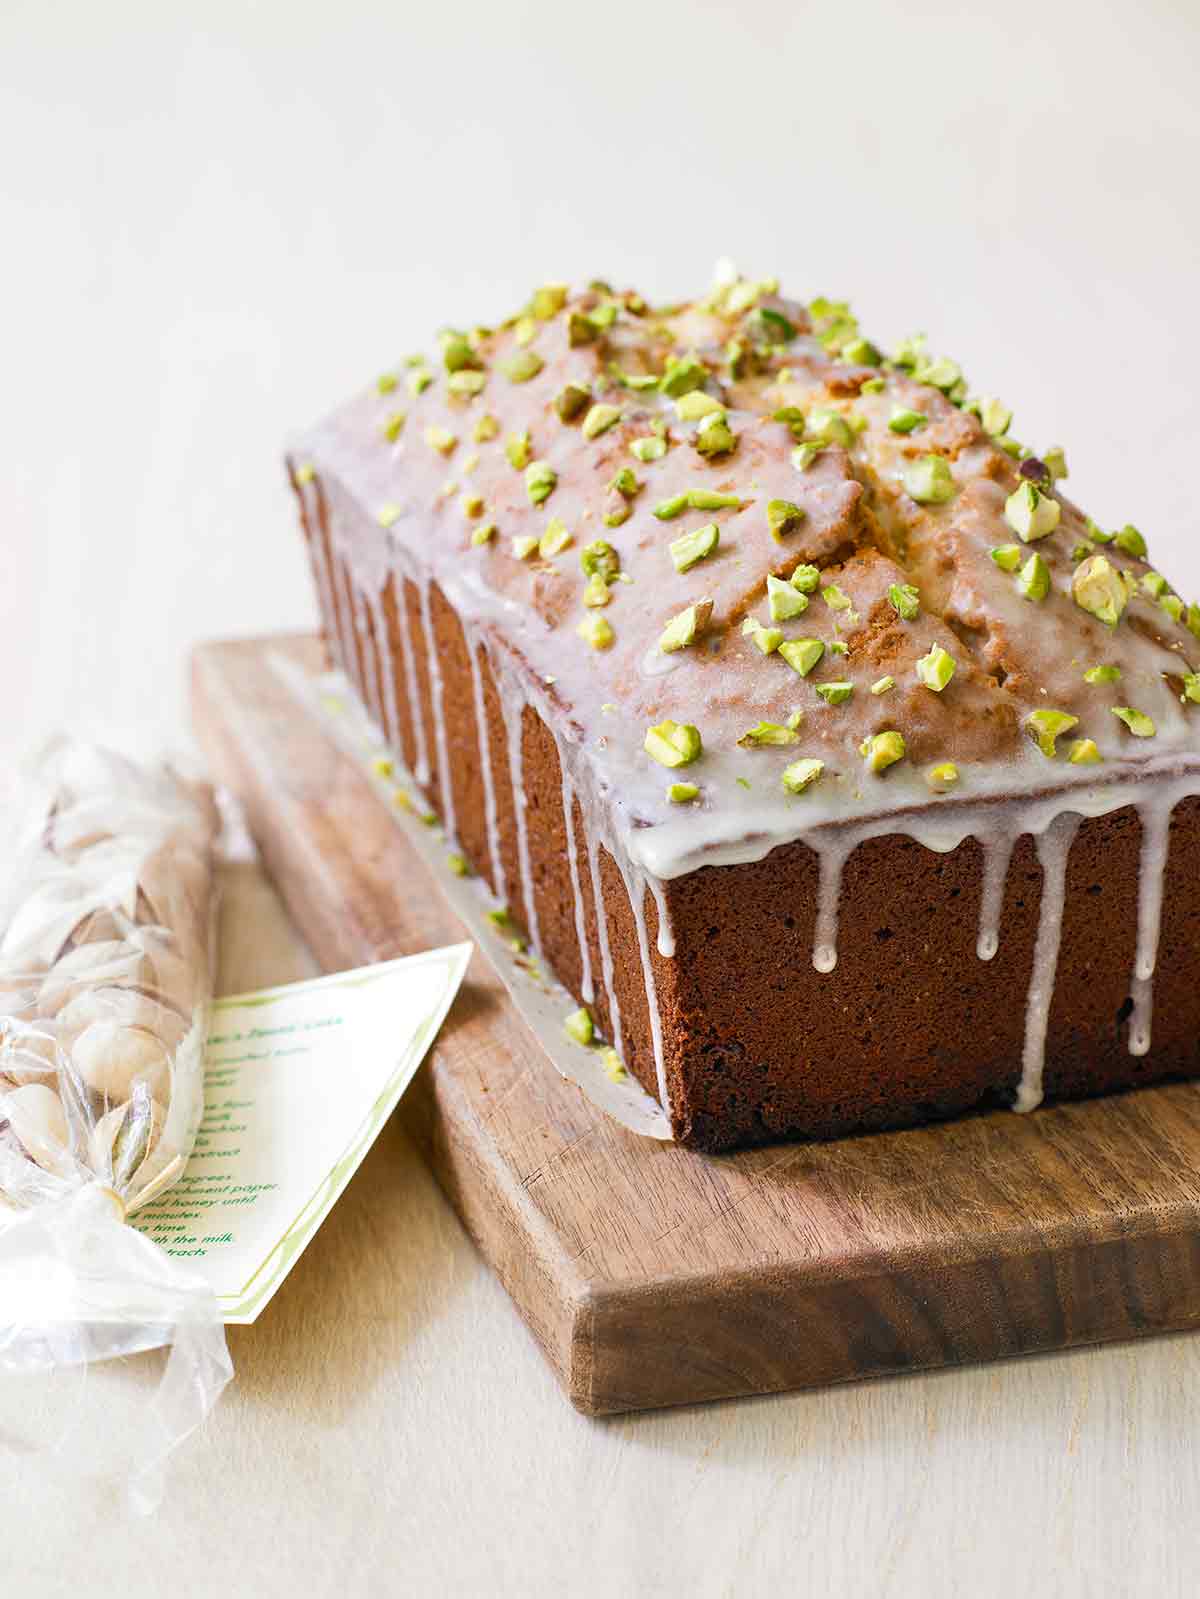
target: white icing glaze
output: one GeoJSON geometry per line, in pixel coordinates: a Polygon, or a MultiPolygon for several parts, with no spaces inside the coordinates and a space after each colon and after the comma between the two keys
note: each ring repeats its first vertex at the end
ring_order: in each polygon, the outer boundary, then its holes
{"type": "Polygon", "coordinates": [[[1010,832],[980,839],[984,858],[977,951],[978,958],[983,961],[992,960],[999,949],[999,934],[1005,888],[1015,837],[1010,832]]]}
{"type": "Polygon", "coordinates": [[[428,576],[422,575],[418,582],[431,700],[431,709],[438,755],[439,781],[441,800],[441,820],[448,836],[454,839],[456,832],[456,821],[452,774],[450,764],[444,706],[444,687],[439,654],[434,635],[430,597],[431,584],[428,576]]]}
{"type": "Polygon", "coordinates": [[[1038,927],[1027,999],[1022,1071],[1014,1107],[1017,1111],[1026,1112],[1035,1108],[1042,1100],[1046,1033],[1054,990],[1064,909],[1067,860],[1070,847],[1082,819],[1071,811],[1057,815],[1037,840],[1037,852],[1043,871],[1038,927]]]}
{"type": "Polygon", "coordinates": [[[473,700],[476,722],[476,732],[485,802],[485,824],[489,855],[492,866],[494,891],[502,904],[507,901],[508,893],[501,845],[490,737],[487,721],[483,679],[479,661],[479,651],[484,647],[475,630],[467,630],[466,638],[472,673],[473,700]]]}
{"type": "Polygon", "coordinates": [[[581,996],[586,1004],[590,1005],[595,997],[591,966],[590,944],[586,934],[586,925],[579,873],[578,853],[575,832],[575,800],[573,783],[560,745],[560,765],[562,792],[562,807],[567,845],[567,851],[572,889],[575,928],[582,969],[581,978],[581,996]]]}

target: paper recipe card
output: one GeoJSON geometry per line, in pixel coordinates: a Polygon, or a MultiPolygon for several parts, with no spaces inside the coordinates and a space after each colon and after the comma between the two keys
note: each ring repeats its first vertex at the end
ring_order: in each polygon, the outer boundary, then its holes
{"type": "Polygon", "coordinates": [[[446,1016],[469,961],[472,945],[463,944],[348,972],[214,1002],[205,1059],[205,1112],[193,1152],[179,1181],[132,1219],[135,1225],[170,1254],[193,1261],[211,1283],[227,1324],[253,1323],[280,1285],[357,1168],[407,1086],[446,1016]]]}

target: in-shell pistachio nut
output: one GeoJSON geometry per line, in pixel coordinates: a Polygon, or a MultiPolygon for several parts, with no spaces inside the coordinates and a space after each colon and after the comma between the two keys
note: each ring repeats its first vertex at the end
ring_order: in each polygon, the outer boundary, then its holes
{"type": "Polygon", "coordinates": [[[65,1175],[71,1170],[70,1137],[65,1113],[59,1094],[42,1083],[30,1083],[0,1095],[0,1120],[6,1119],[26,1154],[41,1168],[56,1175],[65,1175]]]}

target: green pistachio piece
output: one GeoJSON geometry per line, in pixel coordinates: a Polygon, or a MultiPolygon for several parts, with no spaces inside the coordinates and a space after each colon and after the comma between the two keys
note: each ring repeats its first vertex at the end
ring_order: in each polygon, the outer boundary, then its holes
{"type": "Polygon", "coordinates": [[[803,709],[796,709],[790,714],[786,725],[791,730],[796,730],[800,725],[804,719],[805,713],[803,709]]]}
{"type": "Polygon", "coordinates": [[[841,359],[851,364],[875,366],[879,365],[882,358],[880,351],[869,341],[860,337],[843,344],[841,351],[841,359]]]}
{"type": "Polygon", "coordinates": [[[915,669],[919,682],[934,692],[942,692],[952,679],[956,669],[956,660],[941,646],[935,643],[928,653],[917,660],[915,669]]]}
{"type": "Polygon", "coordinates": [[[1061,446],[1052,446],[1041,454],[1040,458],[1048,471],[1052,482],[1067,478],[1069,474],[1066,461],[1065,452],[1061,446]]]}
{"type": "Polygon", "coordinates": [[[1068,747],[1068,761],[1073,764],[1099,764],[1102,760],[1102,756],[1094,740],[1087,738],[1080,738],[1072,741],[1068,747]]]}
{"type": "Polygon", "coordinates": [[[939,504],[950,500],[956,492],[956,485],[947,461],[941,455],[927,454],[920,457],[904,470],[903,479],[905,489],[912,499],[922,504],[939,504]]]}
{"type": "Polygon", "coordinates": [[[669,802],[678,804],[691,802],[698,797],[700,791],[697,785],[689,783],[673,783],[666,789],[666,796],[669,802]]]}
{"type": "Polygon", "coordinates": [[[586,618],[577,625],[576,633],[595,650],[606,650],[613,644],[615,637],[612,627],[604,616],[593,615],[586,618]]]}
{"type": "Polygon", "coordinates": [[[647,464],[662,458],[667,453],[667,444],[665,439],[653,435],[636,438],[630,444],[629,449],[639,461],[647,464]]]}
{"type": "Polygon", "coordinates": [[[539,540],[537,536],[529,535],[521,535],[513,538],[511,542],[512,552],[515,558],[519,560],[527,560],[538,550],[539,540]]]}
{"type": "Polygon", "coordinates": [[[959,772],[955,763],[947,761],[939,764],[931,768],[926,774],[926,783],[933,792],[945,792],[952,788],[959,780],[959,772]]]}
{"type": "Polygon", "coordinates": [[[690,489],[686,496],[689,509],[712,510],[730,508],[741,508],[743,501],[739,496],[702,489],[690,489]]]}
{"type": "Polygon", "coordinates": [[[831,706],[843,703],[851,698],[854,686],[852,682],[845,681],[833,681],[814,684],[816,692],[831,706]]]}
{"type": "Polygon", "coordinates": [[[1074,562],[1082,561],[1094,552],[1095,547],[1090,541],[1082,540],[1074,545],[1071,552],[1071,557],[1074,562]]]}
{"type": "Polygon", "coordinates": [[[582,569],[588,577],[599,575],[607,581],[614,579],[620,570],[620,557],[615,548],[606,539],[591,541],[580,550],[580,561],[582,569]]]}
{"type": "Polygon", "coordinates": [[[814,638],[802,638],[785,642],[779,646],[779,653],[800,676],[805,677],[818,664],[825,652],[825,646],[822,640],[814,638]]]}
{"type": "Polygon", "coordinates": [[[887,386],[886,381],[882,378],[873,378],[866,381],[861,385],[860,394],[876,394],[884,392],[887,386]]]}
{"type": "Polygon", "coordinates": [[[679,418],[684,421],[698,421],[706,416],[714,414],[724,414],[725,408],[721,403],[700,389],[694,389],[680,397],[676,404],[676,411],[679,418]]]}
{"type": "Polygon", "coordinates": [[[765,627],[752,617],[745,617],[742,624],[742,635],[751,637],[755,645],[762,654],[769,654],[779,649],[783,642],[785,636],[779,627],[765,627]]]}
{"type": "Polygon", "coordinates": [[[483,496],[477,493],[468,493],[461,496],[460,505],[465,515],[471,519],[482,515],[485,504],[483,496]]]}
{"type": "Polygon", "coordinates": [[[781,776],[782,786],[792,794],[801,794],[819,778],[824,769],[824,761],[813,758],[804,758],[791,763],[785,767],[781,776]]]}
{"type": "Polygon", "coordinates": [[[388,502],[381,506],[377,514],[378,524],[385,528],[389,528],[394,525],[401,513],[401,509],[396,503],[388,502]]]}
{"type": "Polygon", "coordinates": [[[1086,558],[1072,574],[1071,592],[1076,604],[1108,626],[1116,627],[1128,601],[1128,592],[1119,571],[1102,554],[1086,558]]]}
{"type": "Polygon", "coordinates": [[[658,647],[663,654],[672,653],[688,647],[706,628],[711,617],[713,606],[712,600],[707,598],[696,602],[672,618],[660,636],[658,647]]]}
{"type": "Polygon", "coordinates": [[[984,396],[967,402],[965,409],[977,415],[985,432],[994,438],[1007,434],[1012,422],[1012,411],[1001,402],[993,397],[984,396]]]}
{"type": "Polygon", "coordinates": [[[1154,722],[1148,715],[1129,707],[1110,707],[1112,714],[1122,721],[1133,735],[1140,738],[1154,737],[1157,730],[1154,722]]]}
{"type": "Polygon", "coordinates": [[[526,468],[524,476],[528,497],[532,504],[541,504],[551,495],[557,483],[557,473],[546,461],[534,461],[526,468]]]}
{"type": "Polygon", "coordinates": [[[808,564],[801,564],[792,571],[789,580],[791,586],[800,592],[807,594],[812,593],[817,588],[820,578],[819,568],[808,564]]]}
{"type": "Polygon", "coordinates": [[[797,330],[788,318],[781,313],[770,308],[760,306],[751,311],[744,320],[744,324],[751,336],[768,344],[780,344],[792,342],[797,337],[797,330]]]}
{"type": "Polygon", "coordinates": [[[574,383],[567,383],[556,395],[553,402],[555,409],[561,420],[569,422],[579,415],[588,405],[591,398],[591,392],[587,387],[574,383]]]}
{"type": "Polygon", "coordinates": [[[1004,513],[1007,522],[1023,541],[1027,543],[1044,537],[1053,532],[1059,524],[1061,513],[1059,502],[1041,491],[1030,481],[1024,479],[1015,491],[1006,499],[1004,513]]]}
{"type": "Polygon", "coordinates": [[[832,610],[839,611],[846,611],[850,609],[852,603],[850,598],[835,584],[830,584],[821,589],[821,597],[832,610]]]}
{"type": "Polygon", "coordinates": [[[613,375],[623,386],[637,392],[646,391],[659,388],[659,376],[652,374],[627,373],[613,367],[613,375]]]}
{"type": "Polygon", "coordinates": [[[1026,717],[1023,725],[1026,733],[1038,747],[1042,754],[1051,759],[1056,756],[1056,738],[1078,725],[1078,717],[1061,711],[1050,709],[1041,709],[1031,713],[1026,717]]]}
{"type": "Polygon", "coordinates": [[[518,470],[524,469],[529,463],[531,458],[531,438],[528,430],[508,436],[505,446],[506,455],[511,465],[518,470]]]}
{"type": "Polygon", "coordinates": [[[584,588],[582,597],[584,605],[590,608],[601,608],[610,602],[611,596],[608,583],[604,577],[598,573],[589,578],[584,588]]]}
{"type": "Polygon", "coordinates": [[[302,486],[314,481],[317,475],[315,466],[310,462],[305,462],[296,467],[295,474],[295,480],[297,484],[302,486]]]}
{"type": "Polygon", "coordinates": [[[482,364],[477,353],[466,336],[458,332],[448,331],[441,338],[443,363],[447,372],[453,374],[463,370],[479,368],[482,364]]]}
{"type": "Polygon", "coordinates": [[[1182,678],[1183,692],[1181,696],[1181,702],[1188,702],[1200,704],[1200,673],[1185,673],[1182,678]]]}
{"type": "Polygon", "coordinates": [[[1026,561],[1017,576],[1016,585],[1020,593],[1030,600],[1039,602],[1045,599],[1049,593],[1051,584],[1049,568],[1041,556],[1035,552],[1026,561]]]}
{"type": "Polygon", "coordinates": [[[707,557],[719,546],[719,528],[717,523],[710,523],[682,535],[669,544],[670,555],[677,570],[683,572],[707,557]]]}
{"type": "Polygon", "coordinates": [[[606,1075],[611,1081],[618,1083],[626,1081],[628,1074],[619,1056],[614,1048],[607,1047],[601,1051],[601,1063],[606,1075]]]}
{"type": "Polygon", "coordinates": [[[589,439],[597,438],[621,419],[622,413],[620,407],[605,403],[596,403],[589,409],[582,425],[582,433],[589,439]]]}
{"type": "Polygon", "coordinates": [[[706,416],[700,423],[693,441],[693,446],[701,456],[709,458],[730,452],[736,447],[737,439],[729,427],[724,411],[706,416]]]}
{"type": "Polygon", "coordinates": [[[381,428],[382,436],[389,442],[394,443],[398,439],[407,418],[407,413],[403,411],[396,411],[389,414],[381,428]]]}
{"type": "Polygon", "coordinates": [[[592,1017],[586,1007],[581,1007],[567,1015],[564,1022],[564,1031],[574,1042],[582,1046],[588,1046],[593,1042],[594,1028],[592,1017]]]}
{"type": "Polygon", "coordinates": [[[910,584],[891,584],[888,589],[887,596],[890,603],[902,620],[913,621],[920,614],[920,594],[917,586],[910,584]]]}
{"type": "Polygon", "coordinates": [[[471,544],[476,547],[486,545],[494,538],[498,530],[495,521],[487,521],[476,526],[471,532],[471,544]]]}
{"type": "Polygon", "coordinates": [[[1172,621],[1179,623],[1182,619],[1184,608],[1182,600],[1175,594],[1166,594],[1159,601],[1159,608],[1170,617],[1172,621]]]}
{"type": "Polygon", "coordinates": [[[772,620],[782,621],[791,619],[802,614],[807,610],[809,601],[807,595],[797,590],[789,583],[769,574],[766,580],[767,592],[772,620]]]}
{"type": "Polygon", "coordinates": [[[658,502],[653,508],[653,515],[660,520],[669,520],[675,518],[688,508],[689,498],[688,493],[684,492],[658,502]]]}
{"type": "Polygon", "coordinates": [[[860,746],[860,753],[864,758],[868,769],[874,773],[879,774],[903,758],[907,752],[904,737],[897,730],[886,730],[866,738],[860,746]]]}
{"type": "Polygon", "coordinates": [[[434,382],[434,374],[426,368],[418,368],[407,374],[406,385],[413,396],[418,396],[434,382]]]}
{"type": "Polygon", "coordinates": [[[841,640],[834,640],[829,643],[828,647],[831,652],[838,655],[844,656],[848,654],[849,648],[848,644],[841,640]]]}
{"type": "Polygon", "coordinates": [[[889,692],[895,687],[896,679],[891,675],[885,675],[874,682],[870,687],[870,694],[877,696],[889,692]]]}
{"type": "Polygon", "coordinates": [[[547,321],[552,319],[565,305],[568,293],[568,285],[560,283],[552,283],[543,286],[534,291],[530,304],[530,311],[538,320],[547,321]]]}
{"type": "Polygon", "coordinates": [[[846,418],[838,411],[830,407],[818,407],[809,412],[806,422],[806,432],[810,441],[847,447],[853,442],[853,432],[846,418]]]}
{"type": "Polygon", "coordinates": [[[615,499],[603,516],[603,520],[606,527],[615,528],[624,524],[632,514],[632,507],[622,499],[615,499]]]}
{"type": "Polygon", "coordinates": [[[689,724],[679,724],[669,719],[647,729],[644,740],[644,750],[655,760],[665,767],[676,768],[693,763],[702,753],[702,739],[697,727],[689,724]]]}
{"type": "Polygon", "coordinates": [[[926,342],[926,334],[918,333],[902,339],[891,356],[893,364],[905,370],[913,370],[920,360],[924,359],[924,346],[926,342]]]}
{"type": "Polygon", "coordinates": [[[1122,675],[1120,668],[1114,665],[1101,664],[1088,669],[1084,674],[1085,681],[1092,684],[1096,684],[1119,681],[1122,675]]]}
{"type": "Polygon", "coordinates": [[[582,312],[572,311],[568,318],[568,342],[571,347],[578,347],[595,342],[599,334],[599,329],[593,320],[582,312]]]}
{"type": "Polygon", "coordinates": [[[780,499],[773,499],[768,502],[767,509],[768,528],[773,539],[778,542],[786,536],[799,530],[806,518],[806,511],[795,503],[780,499]]]}
{"type": "Polygon", "coordinates": [[[962,381],[963,374],[958,364],[948,358],[943,357],[931,358],[923,356],[917,360],[913,375],[915,381],[928,384],[945,392],[952,390],[962,381]]]}
{"type": "Polygon", "coordinates": [[[925,414],[905,407],[897,406],[893,410],[888,423],[889,430],[897,434],[908,435],[926,424],[928,419],[925,414]]]}
{"type": "Polygon", "coordinates": [[[498,436],[499,430],[499,422],[495,417],[489,414],[485,414],[476,421],[473,431],[473,440],[478,443],[487,442],[498,436]]]}
{"type": "Polygon", "coordinates": [[[535,319],[529,315],[523,315],[516,320],[514,327],[514,337],[517,344],[523,347],[529,345],[536,336],[538,330],[535,319]]]}
{"type": "Polygon", "coordinates": [[[448,455],[453,452],[458,442],[457,435],[439,426],[429,426],[424,431],[424,439],[428,446],[443,455],[448,455]]]}
{"type": "Polygon", "coordinates": [[[825,446],[812,441],[799,444],[790,453],[790,460],[798,472],[805,472],[822,451],[825,446]]]}
{"type": "Polygon", "coordinates": [[[539,555],[544,559],[554,558],[573,543],[573,536],[560,519],[556,517],[551,519],[539,541],[539,555]]]}
{"type": "Polygon", "coordinates": [[[470,865],[465,857],[458,853],[452,853],[447,856],[447,866],[454,875],[461,877],[466,877],[471,875],[470,865]]]}
{"type": "Polygon", "coordinates": [[[500,370],[509,381],[515,384],[528,382],[542,371],[544,363],[540,356],[530,348],[517,351],[501,363],[500,370]]]}
{"type": "Polygon", "coordinates": [[[1127,524],[1114,537],[1115,544],[1125,552],[1137,558],[1145,558],[1147,554],[1147,547],[1146,540],[1136,527],[1131,524],[1127,524]]]}
{"type": "Polygon", "coordinates": [[[621,467],[606,487],[609,492],[615,492],[627,499],[633,499],[640,492],[642,485],[629,467],[621,467]]]}
{"type": "Polygon", "coordinates": [[[473,397],[479,394],[486,385],[486,374],[480,371],[464,370],[453,373],[447,380],[447,390],[457,396],[473,397]]]}
{"type": "Polygon", "coordinates": [[[1092,518],[1088,517],[1085,521],[1085,527],[1087,535],[1093,541],[1106,544],[1113,542],[1114,534],[1101,529],[1092,518]]]}
{"type": "Polygon", "coordinates": [[[798,440],[802,437],[805,427],[805,414],[802,409],[794,405],[786,405],[775,410],[772,414],[772,420],[786,424],[798,440]]]}
{"type": "Polygon", "coordinates": [[[1188,631],[1200,641],[1200,604],[1192,603],[1187,607],[1185,620],[1188,631]]]}
{"type": "Polygon", "coordinates": [[[737,741],[739,747],[748,748],[784,746],[791,745],[799,741],[799,735],[796,730],[787,726],[764,721],[760,721],[740,736],[737,741]]]}
{"type": "Polygon", "coordinates": [[[398,380],[395,374],[389,373],[383,373],[376,379],[376,388],[381,395],[390,393],[396,389],[398,380]]]}
{"type": "Polygon", "coordinates": [[[668,357],[666,369],[658,384],[662,393],[676,399],[692,390],[702,387],[708,378],[707,368],[694,356],[690,355],[683,358],[668,357]]]}

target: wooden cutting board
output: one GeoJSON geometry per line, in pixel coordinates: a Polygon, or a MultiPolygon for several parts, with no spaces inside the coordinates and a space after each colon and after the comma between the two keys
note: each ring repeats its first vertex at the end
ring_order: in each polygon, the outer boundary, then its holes
{"type": "MultiPolygon", "coordinates": [[[[617,1412],[794,1388],[1187,1328],[1200,1323],[1200,1084],[1178,1084],[1019,1116],[1001,1111],[931,1128],[816,1145],[782,1145],[714,1158],[638,1137],[611,1121],[555,1072],[514,1008],[486,957],[477,951],[446,1026],[403,1106],[450,1201],[511,1296],[575,1406],[588,1413],[617,1412]]],[[[240,794],[269,870],[321,963],[331,971],[462,939],[462,925],[361,770],[299,705],[267,660],[273,650],[316,672],[321,655],[313,637],[205,644],[193,658],[195,724],[218,776],[240,794]]]]}

